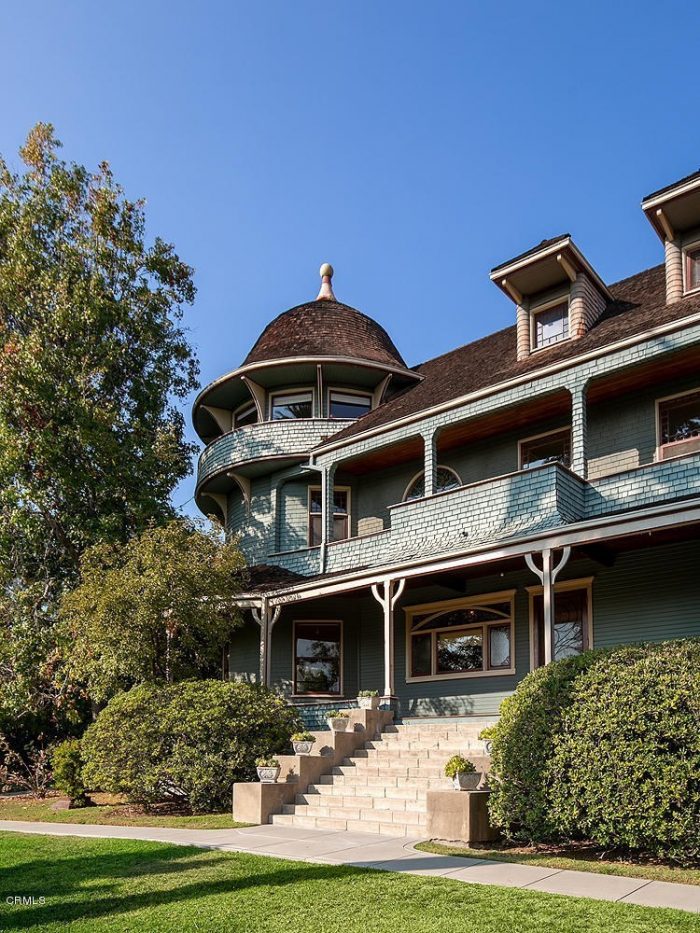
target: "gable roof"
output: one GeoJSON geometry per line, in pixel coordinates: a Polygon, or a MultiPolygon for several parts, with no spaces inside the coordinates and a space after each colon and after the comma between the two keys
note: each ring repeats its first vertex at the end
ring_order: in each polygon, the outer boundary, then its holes
{"type": "Polygon", "coordinates": [[[514,325],[453,350],[415,367],[415,371],[424,377],[422,381],[407,389],[324,442],[322,446],[353,437],[371,429],[390,424],[396,420],[413,415],[469,393],[497,385],[507,380],[539,369],[557,361],[569,359],[657,326],[700,311],[700,296],[686,297],[672,304],[666,304],[665,269],[663,264],[638,273],[609,287],[614,300],[608,303],[603,314],[587,334],[576,340],[562,342],[518,362],[516,354],[516,329],[514,325]]]}

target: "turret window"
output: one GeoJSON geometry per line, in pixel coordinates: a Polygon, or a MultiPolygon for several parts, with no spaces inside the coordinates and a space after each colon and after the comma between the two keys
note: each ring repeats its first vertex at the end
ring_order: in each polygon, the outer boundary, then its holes
{"type": "Polygon", "coordinates": [[[368,395],[331,391],[329,394],[329,417],[343,419],[356,419],[367,413],[371,407],[371,397],[368,395]]]}
{"type": "Polygon", "coordinates": [[[313,394],[310,392],[301,392],[285,394],[273,395],[271,401],[271,420],[285,420],[307,418],[311,418],[313,414],[313,394]]]}
{"type": "Polygon", "coordinates": [[[252,424],[257,423],[258,419],[256,406],[254,403],[246,405],[237,410],[234,416],[234,427],[237,428],[252,424]]]}
{"type": "Polygon", "coordinates": [[[532,319],[532,349],[542,349],[569,338],[569,312],[568,301],[558,301],[554,304],[551,304],[533,312],[532,319]]]}

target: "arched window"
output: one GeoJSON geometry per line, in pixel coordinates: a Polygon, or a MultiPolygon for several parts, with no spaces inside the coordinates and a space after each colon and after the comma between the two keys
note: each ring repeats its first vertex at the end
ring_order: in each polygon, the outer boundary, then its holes
{"type": "MultiPolygon", "coordinates": [[[[443,466],[438,466],[436,477],[436,492],[443,492],[458,487],[462,485],[461,480],[457,473],[451,468],[443,466]]],[[[409,501],[426,496],[425,485],[425,475],[422,470],[410,482],[404,494],[402,501],[409,501]]]]}

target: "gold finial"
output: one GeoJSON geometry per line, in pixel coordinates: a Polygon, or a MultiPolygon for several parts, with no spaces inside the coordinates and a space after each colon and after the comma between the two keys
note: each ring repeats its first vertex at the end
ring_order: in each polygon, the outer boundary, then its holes
{"type": "Polygon", "coordinates": [[[332,265],[328,263],[323,263],[320,268],[319,273],[321,277],[321,286],[316,300],[336,300],[332,288],[331,280],[334,273],[332,265]]]}

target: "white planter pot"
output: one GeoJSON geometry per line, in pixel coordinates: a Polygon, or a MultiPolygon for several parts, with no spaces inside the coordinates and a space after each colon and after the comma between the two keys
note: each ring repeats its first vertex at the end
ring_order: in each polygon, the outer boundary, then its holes
{"type": "Polygon", "coordinates": [[[259,781],[262,783],[276,783],[280,773],[280,767],[263,767],[259,766],[256,768],[259,781]]]}
{"type": "Polygon", "coordinates": [[[349,723],[349,717],[339,717],[327,720],[331,730],[337,732],[342,732],[346,731],[349,723]]]}
{"type": "Polygon", "coordinates": [[[357,700],[360,709],[378,709],[380,702],[380,697],[358,697],[357,700]]]}
{"type": "Polygon", "coordinates": [[[456,790],[476,790],[482,778],[482,772],[458,772],[453,779],[453,783],[456,790]]]}
{"type": "Polygon", "coordinates": [[[300,755],[306,755],[310,754],[315,740],[305,740],[301,741],[297,740],[293,740],[292,744],[293,744],[294,753],[300,755]]]}

